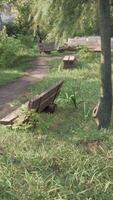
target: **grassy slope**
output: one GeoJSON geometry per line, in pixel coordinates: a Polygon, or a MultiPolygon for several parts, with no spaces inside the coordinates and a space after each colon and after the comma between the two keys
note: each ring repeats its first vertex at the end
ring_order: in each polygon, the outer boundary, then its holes
{"type": "Polygon", "coordinates": [[[34,116],[32,124],[28,126],[17,126],[6,128],[1,126],[0,129],[0,199],[5,200],[95,200],[108,200],[113,199],[113,140],[112,131],[103,131],[99,132],[96,130],[96,126],[91,117],[91,110],[98,98],[99,86],[98,76],[99,72],[99,61],[98,57],[83,54],[79,54],[79,59],[82,63],[79,63],[80,68],[71,71],[62,69],[62,64],[58,60],[50,62],[50,72],[47,78],[43,80],[37,85],[31,88],[32,93],[35,94],[39,93],[49,86],[58,79],[64,79],[65,82],[61,93],[57,99],[58,109],[54,114],[37,114],[34,116]],[[78,103],[78,107],[76,110],[71,99],[73,95],[78,103]]]}

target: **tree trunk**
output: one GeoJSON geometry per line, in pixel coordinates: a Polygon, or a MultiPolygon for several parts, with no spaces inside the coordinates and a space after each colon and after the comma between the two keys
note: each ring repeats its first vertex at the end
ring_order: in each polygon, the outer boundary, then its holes
{"type": "Polygon", "coordinates": [[[3,25],[2,27],[2,22],[1,13],[0,16],[0,31],[2,31],[3,25]]]}
{"type": "Polygon", "coordinates": [[[99,0],[99,11],[100,15],[99,17],[100,25],[101,43],[101,52],[102,50],[101,59],[101,66],[100,70],[101,76],[101,85],[100,98],[99,102],[93,111],[93,117],[95,118],[97,125],[98,129],[104,128],[108,128],[110,123],[111,118],[112,106],[112,91],[111,64],[111,42],[110,23],[110,0],[99,0]]]}

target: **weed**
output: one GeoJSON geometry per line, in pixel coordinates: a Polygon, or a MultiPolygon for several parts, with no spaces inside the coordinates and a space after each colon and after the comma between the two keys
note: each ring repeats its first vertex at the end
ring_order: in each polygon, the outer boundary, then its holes
{"type": "Polygon", "coordinates": [[[86,102],[83,102],[83,116],[85,121],[86,121],[90,118],[92,110],[92,108],[88,108],[88,106],[86,102]]]}

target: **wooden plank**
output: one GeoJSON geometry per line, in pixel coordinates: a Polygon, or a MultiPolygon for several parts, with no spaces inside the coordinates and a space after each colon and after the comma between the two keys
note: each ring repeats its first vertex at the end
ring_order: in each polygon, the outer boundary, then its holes
{"type": "Polygon", "coordinates": [[[41,112],[47,107],[51,104],[53,104],[56,97],[59,95],[61,86],[60,86],[56,88],[53,93],[50,94],[52,95],[47,95],[49,96],[43,99],[42,100],[40,103],[38,110],[38,112],[41,112]],[[57,90],[56,91],[56,89],[57,89],[57,90]]]}
{"type": "MultiPolygon", "coordinates": [[[[53,96],[56,97],[59,87],[60,89],[63,83],[63,81],[60,81],[58,82],[47,90],[42,93],[41,94],[36,96],[32,99],[29,101],[28,108],[31,109],[38,110],[38,108],[39,108],[41,103],[43,102],[41,101],[45,101],[44,100],[49,98],[49,95],[51,98],[51,95],[55,95],[53,96]]],[[[41,108],[40,110],[42,110],[41,108]]]]}
{"type": "Polygon", "coordinates": [[[32,109],[37,110],[39,106],[41,99],[40,97],[39,99],[37,95],[37,98],[33,99],[30,100],[28,105],[28,109],[31,110],[32,109]]]}
{"type": "Polygon", "coordinates": [[[0,124],[8,125],[9,124],[13,124],[14,120],[16,120],[19,116],[19,109],[18,109],[14,111],[5,117],[0,120],[0,124]]]}
{"type": "Polygon", "coordinates": [[[55,43],[53,42],[49,42],[51,43],[44,43],[44,52],[50,52],[54,50],[55,50],[55,43]]]}
{"type": "MultiPolygon", "coordinates": [[[[0,124],[6,125],[13,124],[16,119],[19,118],[20,114],[22,110],[22,107],[18,108],[5,117],[0,120],[0,124]]],[[[27,108],[28,104],[28,100],[25,104],[25,108],[27,108]]]]}
{"type": "Polygon", "coordinates": [[[75,60],[75,56],[71,55],[69,56],[65,56],[63,59],[63,61],[67,62],[66,61],[68,62],[73,61],[75,60]]]}
{"type": "Polygon", "coordinates": [[[68,61],[69,60],[69,56],[65,56],[63,59],[63,61],[68,61]]]}
{"type": "Polygon", "coordinates": [[[64,60],[64,69],[71,69],[75,67],[75,62],[74,64],[75,60],[75,56],[73,55],[69,55],[71,56],[67,56],[64,57],[63,62],[64,60]],[[68,61],[67,59],[66,61],[67,57],[68,57],[68,59],[68,61]],[[65,60],[65,57],[66,57],[66,58],[65,60]]]}
{"type": "Polygon", "coordinates": [[[69,61],[74,61],[75,60],[75,56],[70,56],[69,59],[69,61]]]}
{"type": "Polygon", "coordinates": [[[29,108],[30,109],[32,109],[36,111],[40,112],[44,109],[50,104],[48,103],[51,103],[55,96],[56,92],[53,91],[51,94],[52,95],[47,95],[43,97],[36,99],[32,101],[30,101],[29,108]]]}
{"type": "Polygon", "coordinates": [[[41,112],[52,103],[53,103],[55,95],[55,94],[54,92],[51,96],[46,99],[41,101],[40,105],[37,111],[40,112],[41,112]]]}

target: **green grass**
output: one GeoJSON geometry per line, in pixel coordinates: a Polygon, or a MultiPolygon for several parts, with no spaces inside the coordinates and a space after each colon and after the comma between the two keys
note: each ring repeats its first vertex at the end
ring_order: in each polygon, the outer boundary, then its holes
{"type": "Polygon", "coordinates": [[[13,64],[16,65],[12,68],[6,69],[1,69],[0,72],[0,85],[4,85],[9,83],[24,75],[25,75],[25,71],[29,68],[30,68],[29,63],[27,63],[23,61],[23,64],[20,60],[20,63],[16,64],[17,63],[13,64]],[[21,66],[20,64],[21,62],[21,66]]]}
{"type": "Polygon", "coordinates": [[[56,60],[49,62],[50,68],[48,77],[41,81],[41,82],[30,88],[32,96],[33,95],[41,92],[60,79],[64,79],[64,84],[60,94],[56,101],[59,106],[54,114],[34,114],[31,123],[27,125],[17,125],[9,127],[0,126],[0,199],[3,200],[98,200],[113,200],[113,136],[112,131],[113,123],[108,131],[97,131],[95,123],[92,119],[91,114],[92,109],[97,101],[99,96],[99,56],[91,55],[84,56],[79,54],[79,59],[78,68],[73,70],[63,70],[61,60],[56,60]],[[73,96],[76,100],[77,104],[77,109],[72,100],[73,96]]]}
{"type": "Polygon", "coordinates": [[[25,75],[26,74],[26,70],[34,66],[31,65],[33,64],[29,64],[30,60],[31,62],[32,60],[37,58],[38,54],[36,46],[32,45],[34,46],[31,48],[26,47],[26,51],[25,49],[24,52],[20,52],[20,56],[19,54],[18,57],[15,62],[11,66],[7,67],[7,66],[0,68],[0,86],[3,85],[5,85],[11,82],[16,80],[16,79],[21,77],[25,75]]]}

